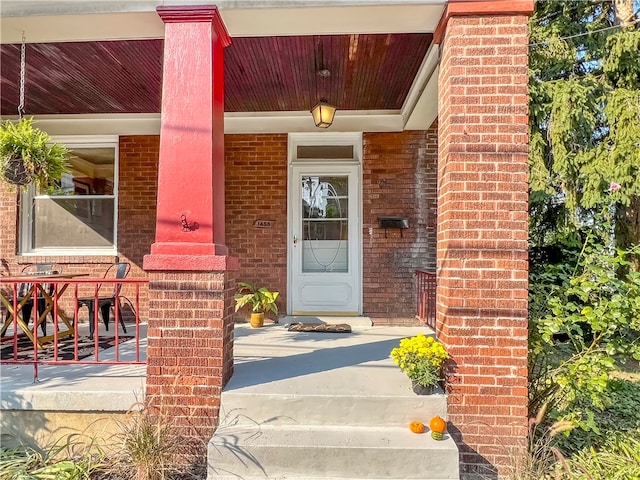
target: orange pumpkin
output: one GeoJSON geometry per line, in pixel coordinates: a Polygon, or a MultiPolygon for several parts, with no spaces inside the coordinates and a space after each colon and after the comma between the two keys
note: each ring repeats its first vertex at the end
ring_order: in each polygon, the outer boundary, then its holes
{"type": "Polygon", "coordinates": [[[430,421],[429,426],[431,430],[431,436],[436,440],[442,440],[444,432],[446,431],[446,421],[438,416],[434,416],[430,421]]]}
{"type": "Polygon", "coordinates": [[[414,433],[420,434],[425,432],[425,425],[421,422],[417,421],[412,421],[409,426],[410,430],[414,433]]]}

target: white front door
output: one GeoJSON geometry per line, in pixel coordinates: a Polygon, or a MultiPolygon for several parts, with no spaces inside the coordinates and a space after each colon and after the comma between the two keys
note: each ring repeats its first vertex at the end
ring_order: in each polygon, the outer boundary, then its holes
{"type": "Polygon", "coordinates": [[[290,171],[289,192],[290,198],[289,287],[288,291],[290,315],[358,315],[362,314],[361,299],[361,264],[360,167],[354,164],[341,164],[335,163],[308,163],[292,166],[290,171]]]}

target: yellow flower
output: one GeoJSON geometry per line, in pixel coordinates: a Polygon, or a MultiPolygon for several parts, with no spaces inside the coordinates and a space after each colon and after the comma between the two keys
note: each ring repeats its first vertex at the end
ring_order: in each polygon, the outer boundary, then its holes
{"type": "Polygon", "coordinates": [[[398,347],[391,350],[391,356],[394,362],[399,366],[402,371],[414,381],[423,384],[431,382],[442,377],[442,365],[449,357],[443,345],[430,336],[428,337],[423,334],[419,334],[413,337],[401,339],[398,347]]]}

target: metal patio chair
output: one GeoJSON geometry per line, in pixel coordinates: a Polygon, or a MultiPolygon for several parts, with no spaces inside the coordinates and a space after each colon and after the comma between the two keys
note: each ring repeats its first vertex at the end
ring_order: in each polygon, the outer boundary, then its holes
{"type": "MultiPolygon", "coordinates": [[[[109,283],[105,287],[114,286],[107,296],[103,289],[104,284],[98,284],[97,296],[86,297],[78,298],[77,302],[78,308],[85,306],[89,309],[89,322],[90,336],[93,337],[95,325],[94,318],[96,307],[96,301],[103,322],[107,331],[109,327],[110,310],[117,305],[120,324],[125,334],[127,332],[122,312],[122,306],[120,294],[122,283],[117,283],[113,284],[109,283]]],[[[127,262],[117,262],[110,266],[105,273],[103,278],[111,278],[115,269],[115,279],[125,279],[130,270],[130,264],[127,262]]]]}

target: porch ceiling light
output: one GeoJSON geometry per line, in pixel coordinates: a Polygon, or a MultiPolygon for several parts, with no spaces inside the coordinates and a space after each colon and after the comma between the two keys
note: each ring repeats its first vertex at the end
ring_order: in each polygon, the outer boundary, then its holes
{"type": "Polygon", "coordinates": [[[311,111],[314,121],[316,127],[321,128],[327,128],[332,125],[334,118],[336,110],[335,106],[329,104],[326,99],[322,98],[317,105],[314,106],[311,111]]]}

